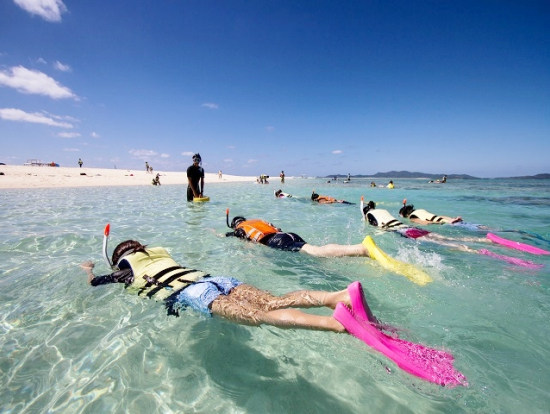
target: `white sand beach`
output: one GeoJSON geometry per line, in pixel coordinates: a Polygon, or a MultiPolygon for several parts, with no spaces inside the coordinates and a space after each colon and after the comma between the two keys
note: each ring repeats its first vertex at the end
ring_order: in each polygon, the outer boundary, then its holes
{"type": "MultiPolygon", "coordinates": [[[[161,185],[187,185],[187,172],[173,172],[155,171],[151,174],[141,170],[113,169],[90,168],[86,167],[81,168],[65,167],[0,165],[0,185],[0,189],[31,188],[83,187],[104,186],[129,186],[152,185],[152,180],[159,172],[161,185]]],[[[209,183],[255,182],[257,177],[253,176],[237,176],[224,174],[220,180],[217,173],[205,173],[205,186],[209,183]]]]}

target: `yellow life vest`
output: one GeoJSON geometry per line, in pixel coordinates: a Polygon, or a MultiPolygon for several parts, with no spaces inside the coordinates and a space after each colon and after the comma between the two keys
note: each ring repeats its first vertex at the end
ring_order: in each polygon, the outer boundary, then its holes
{"type": "Polygon", "coordinates": [[[415,209],[409,216],[409,218],[417,218],[421,220],[432,222],[440,222],[444,220],[444,218],[440,216],[435,215],[423,209],[415,209]]]}
{"type": "Polygon", "coordinates": [[[403,225],[403,223],[398,220],[390,214],[387,210],[381,209],[372,209],[367,212],[367,219],[371,225],[375,225],[382,228],[391,228],[403,225]]]}
{"type": "Polygon", "coordinates": [[[164,248],[160,247],[146,248],[146,253],[140,252],[133,253],[123,258],[122,261],[126,260],[130,266],[134,275],[134,279],[129,289],[141,295],[160,301],[182,290],[190,284],[208,275],[204,272],[182,267],[174,260],[164,248]]]}
{"type": "Polygon", "coordinates": [[[244,230],[247,239],[257,242],[261,242],[261,241],[265,236],[279,232],[279,229],[267,222],[259,219],[250,219],[252,220],[247,220],[240,223],[235,228],[244,230]]]}

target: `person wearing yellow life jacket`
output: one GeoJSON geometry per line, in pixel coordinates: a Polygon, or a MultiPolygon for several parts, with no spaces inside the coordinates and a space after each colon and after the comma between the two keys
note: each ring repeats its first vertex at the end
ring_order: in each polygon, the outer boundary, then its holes
{"type": "Polygon", "coordinates": [[[356,204],[345,200],[339,200],[333,197],[324,195],[320,195],[313,191],[311,196],[311,200],[320,204],[331,204],[335,203],[348,204],[356,204]]]}
{"type": "Polygon", "coordinates": [[[110,274],[96,277],[93,272],[95,264],[89,260],[79,265],[87,273],[89,285],[96,286],[113,283],[124,283],[129,292],[165,303],[169,315],[179,316],[179,312],[188,307],[209,316],[216,315],[239,323],[256,326],[263,324],[284,327],[346,332],[345,327],[333,317],[311,314],[292,308],[328,307],[334,309],[340,303],[377,324],[378,322],[368,307],[360,283],[355,282],[346,289],[337,292],[303,290],[291,292],[281,296],[276,296],[231,277],[211,276],[204,272],[180,266],[163,247],[150,248],[134,240],[126,240],[118,245],[113,251],[112,260],[106,259],[114,271],[110,274]]]}
{"type": "Polygon", "coordinates": [[[407,201],[405,198],[403,201],[403,207],[399,211],[399,215],[412,221],[418,224],[428,225],[431,224],[454,224],[462,221],[462,218],[458,216],[453,218],[454,217],[436,215],[427,211],[423,209],[415,209],[413,205],[406,205],[407,201]]]}
{"type": "Polygon", "coordinates": [[[363,244],[348,245],[330,244],[319,246],[309,244],[298,235],[294,233],[284,232],[272,224],[260,219],[252,219],[248,220],[240,216],[234,217],[230,225],[227,210],[226,217],[227,224],[233,231],[226,233],[227,237],[234,236],[265,245],[277,249],[289,251],[302,251],[313,256],[324,257],[363,256],[369,256],[368,252],[363,244]]]}

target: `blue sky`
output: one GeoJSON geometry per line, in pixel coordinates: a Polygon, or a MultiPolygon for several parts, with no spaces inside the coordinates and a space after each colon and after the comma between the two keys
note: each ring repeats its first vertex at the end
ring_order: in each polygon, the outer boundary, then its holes
{"type": "Polygon", "coordinates": [[[287,175],[370,174],[393,170],[469,174],[483,178],[550,173],[550,2],[529,0],[420,1],[273,1],[145,0],[135,1],[0,0],[0,135],[3,141],[0,162],[18,165],[32,158],[74,167],[80,157],[88,167],[143,168],[146,160],[158,171],[184,171],[191,162],[191,154],[200,151],[206,171],[242,175],[277,174],[284,169],[287,175]]]}

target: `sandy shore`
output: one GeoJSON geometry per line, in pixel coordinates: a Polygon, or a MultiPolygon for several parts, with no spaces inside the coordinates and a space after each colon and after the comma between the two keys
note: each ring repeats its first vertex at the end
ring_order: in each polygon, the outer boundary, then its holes
{"type": "MultiPolygon", "coordinates": [[[[54,167],[46,166],[26,166],[0,165],[0,185],[0,189],[29,188],[85,187],[102,186],[123,186],[146,185],[151,186],[153,177],[159,172],[161,185],[185,185],[187,181],[186,172],[173,172],[155,171],[153,175],[142,170],[84,168],[54,167]]],[[[218,177],[217,173],[205,173],[205,184],[207,189],[207,183],[256,182],[256,176],[236,176],[223,174],[222,179],[218,177]]]]}

